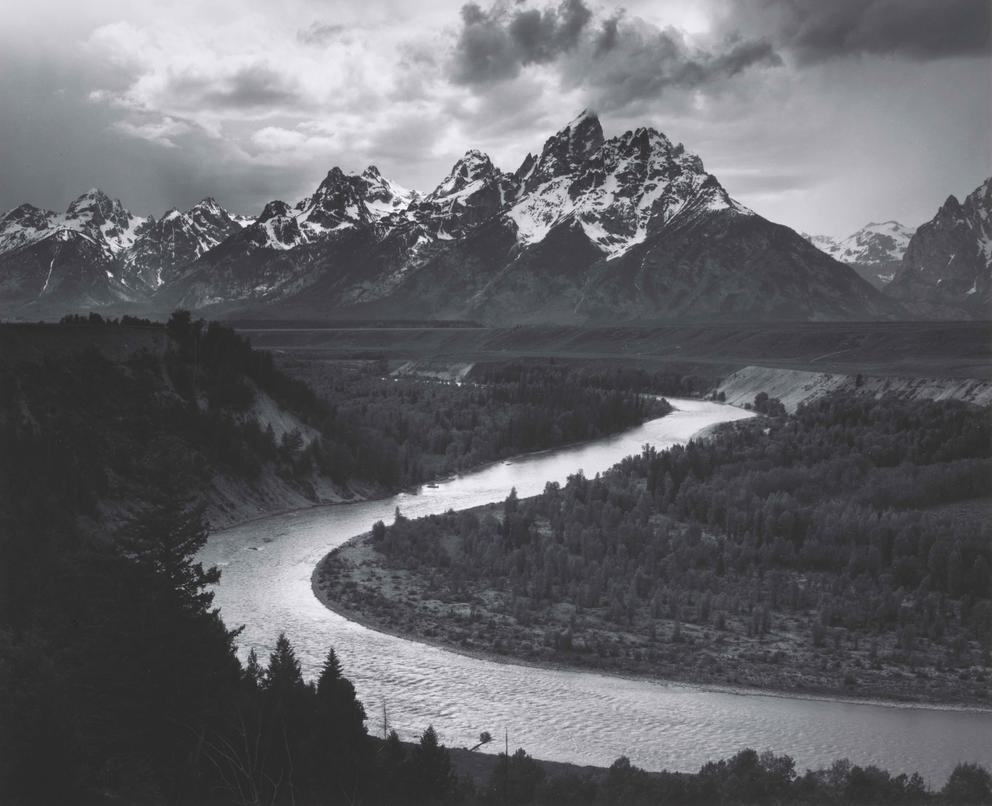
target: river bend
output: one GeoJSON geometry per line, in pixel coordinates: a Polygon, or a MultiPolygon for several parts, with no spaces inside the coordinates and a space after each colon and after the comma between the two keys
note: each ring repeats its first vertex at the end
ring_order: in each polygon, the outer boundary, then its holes
{"type": "Polygon", "coordinates": [[[545,669],[478,659],[370,630],[327,610],[310,591],[313,568],[328,551],[382,519],[389,523],[397,506],[409,518],[501,501],[514,485],[521,496],[537,495],[548,481],[562,481],[580,469],[590,477],[649,444],[662,448],[683,442],[710,425],[750,416],[749,412],[716,403],[671,399],[678,411],[614,437],[497,464],[417,491],[381,500],[322,507],[271,516],[215,533],[198,559],[223,570],[214,601],[228,626],[245,625],[238,644],[243,654],[253,646],[264,664],[280,630],[287,633],[308,676],[314,676],[329,646],[334,647],[368,712],[370,731],[380,730],[384,701],[390,725],[404,738],[415,738],[430,722],[448,746],[472,746],[483,729],[499,736],[507,728],[512,748],[524,747],[532,756],[584,764],[608,765],[622,754],[643,768],[690,771],[746,747],[793,755],[800,771],[846,757],[859,764],[876,764],[894,773],[919,771],[931,786],[941,786],[956,762],[973,760],[992,768],[992,713],[936,708],[905,707],[720,691],[585,672],[545,669]]]}

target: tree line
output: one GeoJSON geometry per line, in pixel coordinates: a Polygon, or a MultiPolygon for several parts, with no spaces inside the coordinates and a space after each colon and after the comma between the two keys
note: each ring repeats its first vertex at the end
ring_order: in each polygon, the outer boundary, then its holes
{"type": "Polygon", "coordinates": [[[315,467],[337,481],[353,478],[376,480],[391,488],[404,487],[525,452],[542,450],[619,432],[672,411],[666,401],[647,396],[623,383],[592,382],[579,370],[559,368],[549,374],[544,367],[523,373],[489,373],[461,385],[390,377],[384,362],[342,362],[338,365],[283,358],[283,369],[306,380],[315,390],[321,402],[310,422],[320,431],[320,439],[314,443],[310,455],[315,467]]]}

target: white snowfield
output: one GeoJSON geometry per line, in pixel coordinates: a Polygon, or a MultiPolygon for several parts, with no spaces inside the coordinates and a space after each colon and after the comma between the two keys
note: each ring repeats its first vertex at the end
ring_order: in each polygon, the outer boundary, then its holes
{"type": "Polygon", "coordinates": [[[844,263],[870,265],[878,263],[889,263],[901,261],[915,230],[893,220],[879,223],[871,222],[846,238],[838,239],[823,235],[803,235],[813,244],[837,260],[844,263]]]}

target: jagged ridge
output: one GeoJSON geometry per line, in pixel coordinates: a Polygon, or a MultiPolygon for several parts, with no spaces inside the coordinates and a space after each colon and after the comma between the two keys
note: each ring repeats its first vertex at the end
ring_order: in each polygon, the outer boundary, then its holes
{"type": "MultiPolygon", "coordinates": [[[[207,200],[183,215],[172,210],[159,222],[122,217],[113,205],[103,219],[117,221],[107,265],[103,269],[119,298],[150,298],[149,305],[205,307],[314,315],[328,312],[385,315],[474,316],[486,320],[527,321],[716,316],[830,318],[892,316],[899,308],[867,287],[850,271],[808,245],[796,233],[767,221],[732,199],[699,158],[653,129],[643,127],[606,140],[599,119],[587,110],[546,141],[539,154],[528,156],[513,174],[502,172],[486,154],[470,149],[432,191],[423,195],[389,182],[373,165],[356,175],[333,168],[313,194],[293,205],[274,200],[253,222],[239,222],[207,200]]],[[[20,228],[50,229],[45,212],[19,209],[20,228]]],[[[21,235],[0,228],[11,244],[21,235]]]]}

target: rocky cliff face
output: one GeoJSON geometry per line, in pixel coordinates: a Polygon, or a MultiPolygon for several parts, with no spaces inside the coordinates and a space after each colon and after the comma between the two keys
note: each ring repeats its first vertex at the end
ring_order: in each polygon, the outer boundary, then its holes
{"type": "Polygon", "coordinates": [[[940,318],[988,318],[992,310],[992,177],[960,202],[953,195],[948,198],[932,220],[921,226],[910,241],[901,265],[887,292],[917,315],[940,318]]]}

